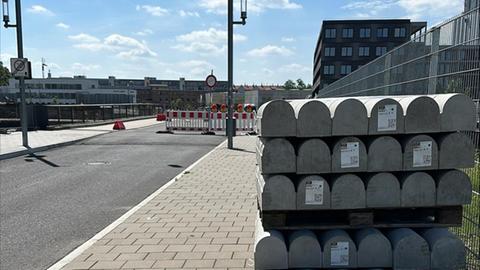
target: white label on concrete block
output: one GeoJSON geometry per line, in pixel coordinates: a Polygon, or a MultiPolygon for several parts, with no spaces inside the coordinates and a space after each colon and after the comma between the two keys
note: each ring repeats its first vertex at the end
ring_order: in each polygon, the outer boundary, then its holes
{"type": "Polygon", "coordinates": [[[422,141],[413,146],[413,167],[427,167],[432,165],[432,141],[422,141]]]}
{"type": "Polygon", "coordinates": [[[393,105],[389,105],[381,106],[378,108],[378,131],[396,131],[397,127],[396,128],[397,116],[397,106],[398,105],[394,104],[393,105]]]}
{"type": "Polygon", "coordinates": [[[359,143],[357,142],[354,142],[350,143],[342,143],[341,146],[341,168],[354,168],[359,167],[359,143]]]}
{"type": "Polygon", "coordinates": [[[334,266],[348,266],[349,264],[349,242],[339,242],[335,243],[332,243],[331,248],[331,265],[334,266]]]}
{"type": "Polygon", "coordinates": [[[322,180],[313,180],[311,181],[307,181],[306,184],[305,189],[306,187],[305,194],[305,204],[308,205],[323,205],[323,199],[324,181],[322,180]]]}

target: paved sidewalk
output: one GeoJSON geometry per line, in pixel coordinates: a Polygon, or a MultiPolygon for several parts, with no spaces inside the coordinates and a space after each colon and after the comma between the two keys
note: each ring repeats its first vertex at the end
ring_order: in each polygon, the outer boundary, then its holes
{"type": "MultiPolygon", "coordinates": [[[[107,125],[91,126],[91,127],[67,129],[63,130],[39,131],[31,131],[28,133],[29,137],[29,146],[34,149],[36,148],[52,146],[76,141],[111,132],[113,132],[112,128],[114,124],[105,124],[107,125]]],[[[0,160],[2,155],[9,155],[26,151],[28,150],[22,146],[22,132],[15,132],[10,134],[0,134],[0,160]]],[[[138,120],[134,121],[124,122],[127,129],[131,129],[149,126],[159,123],[153,117],[150,119],[138,120]]]]}
{"type": "Polygon", "coordinates": [[[237,269],[253,269],[253,255],[255,222],[257,214],[255,180],[255,137],[243,136],[235,138],[235,147],[242,150],[227,150],[225,142],[190,169],[180,176],[166,188],[87,249],[62,269],[237,269]]]}

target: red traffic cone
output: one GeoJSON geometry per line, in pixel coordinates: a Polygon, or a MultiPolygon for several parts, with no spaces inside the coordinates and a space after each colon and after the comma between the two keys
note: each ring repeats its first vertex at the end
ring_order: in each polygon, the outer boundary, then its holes
{"type": "Polygon", "coordinates": [[[126,129],[124,123],[122,121],[118,120],[116,121],[115,122],[113,128],[113,130],[124,130],[126,129]]]}
{"type": "Polygon", "coordinates": [[[157,114],[157,121],[165,121],[166,119],[166,115],[164,114],[157,114]]]}

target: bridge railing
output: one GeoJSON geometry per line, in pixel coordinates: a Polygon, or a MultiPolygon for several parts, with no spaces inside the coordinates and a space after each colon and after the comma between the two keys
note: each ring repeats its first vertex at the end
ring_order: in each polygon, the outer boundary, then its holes
{"type": "MultiPolygon", "coordinates": [[[[480,11],[478,7],[438,25],[418,36],[412,36],[411,40],[348,75],[313,94],[319,97],[357,96],[390,95],[428,94],[459,92],[468,95],[478,103],[480,96],[480,11]]],[[[474,191],[472,204],[465,207],[463,227],[451,229],[465,241],[468,252],[468,257],[467,261],[469,269],[480,269],[480,134],[478,129],[469,134],[473,140],[477,151],[476,160],[476,167],[466,171],[471,176],[474,191]]],[[[479,111],[477,111],[476,118],[478,119],[479,111]]]]}

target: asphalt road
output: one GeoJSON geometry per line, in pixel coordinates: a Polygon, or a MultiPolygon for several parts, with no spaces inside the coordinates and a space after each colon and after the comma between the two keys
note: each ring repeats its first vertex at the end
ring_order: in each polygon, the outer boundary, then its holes
{"type": "Polygon", "coordinates": [[[46,269],[107,226],[213,148],[225,139],[219,136],[155,134],[159,126],[146,128],[113,133],[94,138],[79,144],[38,153],[36,157],[21,157],[0,162],[0,269],[14,270],[19,269],[46,269]]]}

